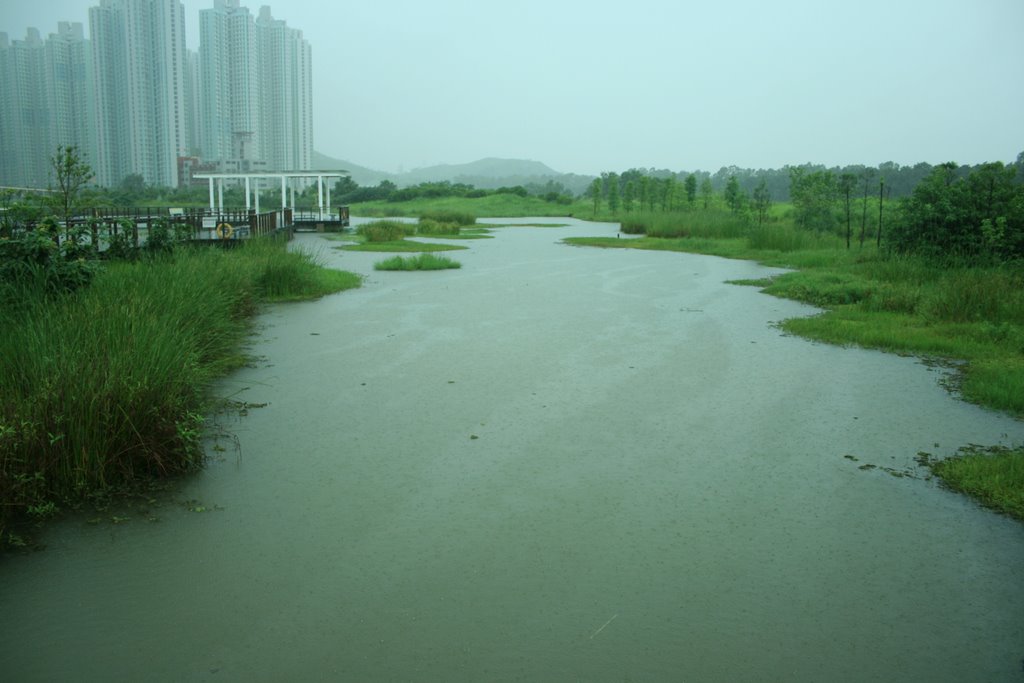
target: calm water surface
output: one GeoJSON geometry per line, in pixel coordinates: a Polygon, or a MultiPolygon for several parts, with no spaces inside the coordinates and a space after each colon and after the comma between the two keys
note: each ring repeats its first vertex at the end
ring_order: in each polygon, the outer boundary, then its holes
{"type": "Polygon", "coordinates": [[[377,273],[371,266],[381,255],[333,251],[319,236],[300,236],[297,243],[322,247],[330,264],[369,275],[365,287],[316,302],[270,307],[252,348],[262,360],[220,384],[218,391],[261,406],[242,418],[217,418],[239,440],[219,439],[208,469],[186,481],[150,513],[118,523],[71,520],[48,532],[46,552],[0,560],[0,679],[5,681],[114,680],[183,681],[1024,681],[1024,528],[925,481],[913,460],[919,450],[946,456],[962,445],[1024,442],[1024,423],[953,400],[939,385],[940,373],[913,359],[822,345],[783,335],[771,323],[815,310],[726,283],[776,272],[750,263],[679,254],[571,248],[558,243],[567,235],[614,234],[615,226],[572,222],[567,228],[500,228],[493,240],[463,241],[462,270],[433,273],[377,273]]]}

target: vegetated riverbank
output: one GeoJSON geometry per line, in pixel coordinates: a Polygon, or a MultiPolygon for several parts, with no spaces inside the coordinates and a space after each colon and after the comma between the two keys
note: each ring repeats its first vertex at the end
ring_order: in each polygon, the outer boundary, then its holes
{"type": "MultiPolygon", "coordinates": [[[[721,211],[631,216],[630,223],[647,236],[636,238],[572,238],[565,241],[573,245],[689,252],[752,260],[795,270],[768,280],[737,283],[760,286],[767,293],[816,305],[826,310],[818,316],[782,321],[781,329],[812,339],[840,345],[848,344],[926,357],[956,365],[951,386],[967,401],[1024,417],[1024,272],[1019,263],[983,266],[892,254],[869,243],[848,249],[839,236],[801,230],[781,220],[759,227],[721,211]]],[[[973,449],[961,452],[962,463],[926,462],[952,488],[969,493],[988,505],[1024,520],[1024,446],[1014,449],[973,449]]]]}
{"type": "Polygon", "coordinates": [[[465,213],[479,217],[546,216],[576,216],[581,217],[589,215],[592,203],[579,199],[569,204],[548,201],[540,197],[501,193],[477,198],[455,197],[421,198],[407,201],[391,202],[383,200],[355,203],[350,208],[353,215],[371,217],[416,216],[445,211],[465,213]]]}
{"type": "Polygon", "coordinates": [[[361,285],[358,275],[320,267],[314,254],[288,251],[283,243],[256,239],[237,249],[180,248],[170,257],[104,264],[90,285],[55,297],[29,285],[0,298],[0,326],[4,331],[4,352],[0,357],[0,546],[22,544],[24,540],[12,527],[17,522],[41,520],[92,497],[130,489],[146,481],[195,469],[202,461],[203,415],[209,407],[208,382],[246,362],[243,346],[261,302],[309,299],[361,285]]]}

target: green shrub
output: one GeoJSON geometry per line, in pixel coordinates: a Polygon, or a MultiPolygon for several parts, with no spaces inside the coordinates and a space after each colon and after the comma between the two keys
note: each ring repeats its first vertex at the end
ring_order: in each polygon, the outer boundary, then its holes
{"type": "Polygon", "coordinates": [[[97,268],[95,261],[86,257],[92,255],[74,238],[65,238],[58,247],[55,226],[44,224],[39,229],[23,232],[11,238],[0,238],[0,305],[5,301],[15,301],[22,297],[25,289],[32,291],[40,289],[51,294],[73,291],[88,284],[92,280],[97,268]]]}

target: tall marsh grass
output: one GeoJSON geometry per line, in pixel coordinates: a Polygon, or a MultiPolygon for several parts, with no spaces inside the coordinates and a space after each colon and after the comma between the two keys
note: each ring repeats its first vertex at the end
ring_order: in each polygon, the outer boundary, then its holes
{"type": "Polygon", "coordinates": [[[396,220],[382,219],[363,224],[357,228],[357,234],[363,236],[367,242],[389,242],[399,240],[415,232],[416,226],[411,224],[396,220]]]}
{"type": "Polygon", "coordinates": [[[454,209],[435,209],[421,212],[420,219],[421,223],[425,220],[443,224],[453,224],[459,226],[473,226],[476,222],[476,215],[470,212],[454,209]]]}
{"type": "Polygon", "coordinates": [[[397,256],[374,263],[374,270],[397,271],[460,269],[462,264],[449,258],[428,253],[423,253],[412,257],[405,257],[397,256]]]}
{"type": "Polygon", "coordinates": [[[749,223],[743,216],[717,209],[675,212],[635,214],[627,217],[623,220],[623,231],[630,234],[643,233],[650,237],[670,238],[689,237],[727,239],[746,236],[749,223]]]}
{"type": "Polygon", "coordinates": [[[416,234],[424,236],[448,236],[459,235],[461,231],[461,224],[454,222],[444,222],[429,218],[421,217],[416,226],[416,234]]]}
{"type": "Polygon", "coordinates": [[[59,297],[27,292],[18,306],[0,307],[0,325],[4,330],[0,360],[0,546],[4,541],[4,527],[21,513],[53,508],[99,491],[125,486],[144,478],[179,473],[197,468],[204,458],[200,445],[209,381],[241,363],[240,348],[248,332],[250,319],[263,299],[314,296],[358,285],[360,279],[352,274],[323,275],[310,254],[286,252],[284,245],[254,242],[234,250],[208,249],[178,251],[173,258],[147,262],[117,262],[106,265],[87,288],[59,297]]]}

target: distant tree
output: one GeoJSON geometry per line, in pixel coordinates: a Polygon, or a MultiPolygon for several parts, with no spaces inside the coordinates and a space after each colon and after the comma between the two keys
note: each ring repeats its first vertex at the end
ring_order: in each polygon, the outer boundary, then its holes
{"type": "Polygon", "coordinates": [[[672,211],[677,193],[678,184],[674,176],[670,176],[662,179],[662,193],[661,202],[663,211],[672,211]]]}
{"type": "Polygon", "coordinates": [[[876,237],[876,247],[880,248],[883,228],[883,208],[885,192],[885,182],[884,176],[880,178],[879,187],[879,216],[876,237]]]}
{"type": "Polygon", "coordinates": [[[601,178],[595,178],[591,183],[586,192],[586,197],[592,199],[594,204],[593,212],[596,217],[603,188],[603,184],[601,178]]]}
{"type": "Polygon", "coordinates": [[[861,249],[864,245],[866,231],[867,209],[869,189],[869,183],[875,172],[873,168],[864,168],[861,174],[863,182],[863,204],[862,219],[859,240],[861,249]]]}
{"type": "Polygon", "coordinates": [[[619,182],[619,177],[617,173],[612,172],[605,175],[604,179],[605,191],[610,211],[614,214],[618,211],[620,205],[619,182]]]}
{"type": "Polygon", "coordinates": [[[952,163],[937,166],[914,190],[910,197],[902,201],[889,230],[887,240],[896,250],[940,257],[983,257],[987,259],[1007,260],[1024,257],[1024,186],[1016,182],[1016,169],[997,162],[978,166],[965,178],[959,176],[959,169],[952,163]]]}
{"type": "Polygon", "coordinates": [[[695,175],[691,173],[685,178],[685,191],[688,204],[692,207],[695,203],[697,192],[697,180],[695,175]]]}
{"type": "Polygon", "coordinates": [[[709,208],[714,192],[713,186],[710,177],[705,177],[701,183],[700,188],[700,192],[703,203],[703,207],[705,210],[709,208]]]}
{"type": "Polygon", "coordinates": [[[790,167],[790,198],[796,212],[797,222],[800,227],[822,231],[831,230],[834,221],[833,206],[837,191],[835,176],[831,171],[822,170],[809,172],[804,167],[790,167]]]}
{"type": "Polygon", "coordinates": [[[723,196],[727,206],[735,213],[740,209],[740,191],[738,179],[735,175],[731,175],[728,179],[724,191],[723,196]]]}
{"type": "Polygon", "coordinates": [[[623,208],[628,213],[632,211],[634,202],[636,198],[636,182],[631,179],[625,183],[623,191],[623,208]]]}
{"type": "Polygon", "coordinates": [[[136,196],[141,196],[146,191],[146,184],[142,175],[137,173],[133,173],[126,176],[120,183],[120,189],[126,193],[136,196]]]}
{"type": "Polygon", "coordinates": [[[334,195],[340,199],[350,194],[359,190],[359,186],[351,177],[346,175],[339,178],[335,183],[333,191],[334,195]]]}
{"type": "Polygon", "coordinates": [[[639,198],[641,211],[647,210],[653,208],[653,201],[651,183],[651,178],[646,175],[642,175],[639,179],[639,198]]]}
{"type": "Polygon", "coordinates": [[[766,178],[762,178],[753,193],[753,202],[758,218],[758,226],[761,227],[765,221],[772,202],[771,195],[768,189],[766,178]]]}
{"type": "Polygon", "coordinates": [[[56,179],[59,204],[58,208],[64,220],[65,234],[70,236],[71,220],[77,207],[80,192],[94,177],[92,169],[82,158],[77,146],[59,146],[56,153],[51,159],[51,164],[56,179]]]}
{"type": "Polygon", "coordinates": [[[844,173],[839,177],[838,184],[838,188],[839,194],[843,201],[845,210],[846,226],[846,246],[849,250],[851,241],[851,195],[856,182],[856,177],[850,173],[844,173]]]}

